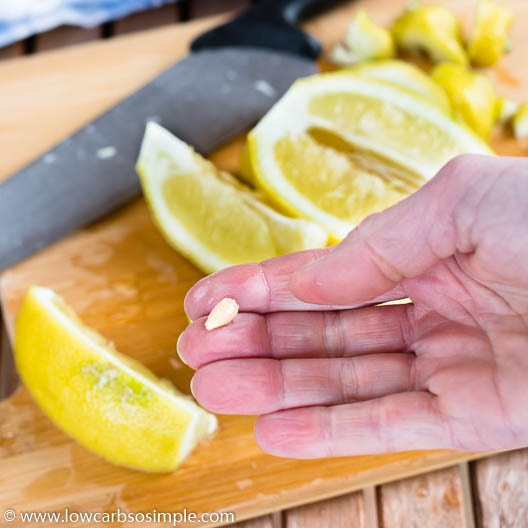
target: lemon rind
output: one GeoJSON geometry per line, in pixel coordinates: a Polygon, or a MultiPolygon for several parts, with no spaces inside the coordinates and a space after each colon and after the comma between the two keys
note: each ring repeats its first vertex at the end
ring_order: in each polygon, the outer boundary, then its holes
{"type": "Polygon", "coordinates": [[[181,172],[187,170],[191,173],[201,171],[201,167],[197,160],[193,151],[183,142],[157,123],[151,121],[147,123],[136,168],[142,182],[143,189],[147,197],[147,203],[159,228],[164,235],[177,249],[181,253],[207,273],[210,273],[233,264],[211,252],[192,235],[185,228],[170,211],[161,192],[162,187],[161,183],[168,177],[167,171],[159,170],[160,159],[156,159],[156,155],[164,156],[167,152],[178,161],[178,167],[181,172]]]}
{"type": "MultiPolygon", "coordinates": [[[[309,115],[308,104],[314,96],[346,92],[371,97],[374,92],[382,99],[396,104],[412,114],[429,116],[429,120],[449,133],[457,145],[464,145],[460,152],[453,152],[453,156],[459,153],[466,152],[481,154],[492,154],[491,149],[465,126],[456,122],[449,116],[432,104],[387,84],[345,75],[341,72],[300,79],[294,85],[250,133],[248,138],[253,167],[255,168],[257,182],[272,198],[291,214],[316,221],[338,240],[342,238],[355,226],[343,221],[320,209],[301,194],[281,176],[281,172],[273,161],[273,147],[278,139],[286,136],[305,133],[310,127],[317,126],[324,128],[327,124],[326,120],[309,115]]],[[[408,157],[392,151],[389,159],[429,179],[448,161],[445,156],[428,164],[418,163],[408,157]]],[[[387,151],[373,140],[365,140],[359,136],[339,132],[345,140],[356,146],[387,158],[387,151]]]]}
{"type": "MultiPolygon", "coordinates": [[[[196,443],[215,431],[218,424],[217,418],[200,407],[188,396],[178,391],[174,386],[170,385],[170,389],[164,388],[161,381],[157,383],[143,373],[147,368],[135,360],[120,353],[110,342],[106,342],[103,337],[87,327],[79,320],[66,312],[64,301],[53,290],[33,285],[28,289],[27,298],[41,306],[46,316],[53,320],[75,340],[80,342],[103,360],[114,366],[147,387],[164,400],[170,400],[172,406],[185,412],[188,421],[185,432],[182,436],[173,466],[177,467],[195,447],[196,443]],[[132,369],[131,364],[138,364],[138,370],[132,369]]],[[[78,438],[73,430],[65,429],[73,438],[78,438]]],[[[46,408],[45,402],[40,402],[37,395],[32,393],[39,404],[46,408]]],[[[62,429],[62,424],[51,416],[49,417],[62,429]]],[[[20,368],[21,377],[24,381],[25,368],[20,368]]],[[[112,461],[106,454],[97,453],[105,458],[112,461]]],[[[155,379],[155,374],[149,372],[155,379]]]]}
{"type": "MultiPolygon", "coordinates": [[[[206,273],[211,273],[238,263],[220,257],[203,244],[179,222],[171,212],[162,194],[162,184],[170,175],[170,171],[160,170],[158,156],[169,154],[177,163],[178,172],[196,173],[197,177],[204,176],[214,178],[215,168],[208,162],[199,156],[184,142],[156,123],[148,122],[137,166],[149,207],[158,226],[166,238],[178,251],[206,273]]],[[[258,213],[263,223],[267,223],[272,218],[278,223],[284,223],[288,220],[282,215],[257,199],[256,195],[239,184],[240,189],[233,189],[233,192],[238,192],[237,199],[244,202],[247,206],[258,213]]],[[[296,220],[299,235],[302,240],[300,250],[325,246],[328,240],[328,234],[315,223],[308,220],[300,222],[296,220]]],[[[276,245],[274,240],[274,249],[280,254],[276,245]]]]}

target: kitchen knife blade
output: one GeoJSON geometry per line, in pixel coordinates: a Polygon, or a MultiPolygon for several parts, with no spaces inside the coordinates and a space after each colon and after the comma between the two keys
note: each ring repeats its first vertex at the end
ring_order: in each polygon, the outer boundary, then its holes
{"type": "Polygon", "coordinates": [[[264,0],[227,24],[205,34],[193,43],[193,51],[186,59],[172,66],[144,87],[68,138],[0,185],[0,269],[5,268],[53,242],[65,235],[96,220],[122,206],[142,192],[134,168],[145,125],[150,120],[155,120],[204,154],[251,127],[285,92],[295,79],[316,73],[315,59],[320,51],[319,43],[294,26],[306,12],[329,7],[338,2],[330,0],[264,0]]]}

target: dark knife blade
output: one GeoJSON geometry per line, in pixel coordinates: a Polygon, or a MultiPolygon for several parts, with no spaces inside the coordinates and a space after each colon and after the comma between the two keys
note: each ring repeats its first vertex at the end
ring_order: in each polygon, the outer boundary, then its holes
{"type": "Polygon", "coordinates": [[[327,7],[334,2],[326,0],[265,0],[233,21],[204,35],[196,41],[189,57],[171,67],[157,78],[0,185],[0,269],[5,268],[78,228],[86,225],[113,211],[141,193],[134,167],[146,121],[156,121],[205,154],[252,126],[284,93],[295,79],[317,72],[314,59],[319,50],[317,43],[294,26],[300,15],[308,9],[327,7]],[[252,47],[267,43],[273,50],[252,47]]]}

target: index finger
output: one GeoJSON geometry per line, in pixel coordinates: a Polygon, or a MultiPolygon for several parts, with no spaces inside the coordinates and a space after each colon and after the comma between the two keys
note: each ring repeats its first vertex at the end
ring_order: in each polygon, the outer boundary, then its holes
{"type": "MultiPolygon", "coordinates": [[[[280,311],[314,311],[353,308],[358,305],[342,306],[324,306],[301,301],[290,290],[289,282],[293,273],[312,261],[325,255],[334,248],[329,248],[310,250],[281,256],[259,263],[245,264],[228,268],[204,278],[191,288],[185,299],[185,310],[191,321],[207,315],[218,302],[227,297],[234,298],[243,312],[264,313],[280,311]]],[[[399,299],[406,296],[397,288],[373,300],[372,303],[399,299]]]]}

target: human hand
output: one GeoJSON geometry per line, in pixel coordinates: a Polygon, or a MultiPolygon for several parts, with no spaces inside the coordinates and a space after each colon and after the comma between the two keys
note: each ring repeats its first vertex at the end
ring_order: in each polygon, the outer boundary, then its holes
{"type": "Polygon", "coordinates": [[[264,450],[276,455],[303,458],[377,453],[415,449],[446,448],[486,450],[527,446],[528,440],[528,159],[500,158],[467,155],[455,159],[419,191],[388,210],[368,218],[340,244],[332,248],[288,255],[257,264],[233,267],[206,278],[193,287],[186,298],[186,311],[194,321],[180,337],[178,348],[181,357],[196,371],[191,388],[198,401],[212,412],[261,415],[255,425],[256,440],[264,450]],[[231,324],[209,333],[204,329],[204,318],[223,297],[235,297],[242,311],[231,324]],[[414,302],[406,305],[351,307],[408,296],[414,302]]]}

